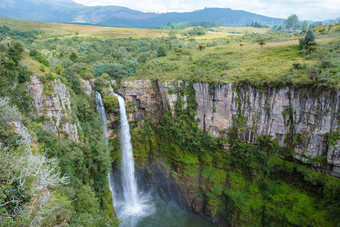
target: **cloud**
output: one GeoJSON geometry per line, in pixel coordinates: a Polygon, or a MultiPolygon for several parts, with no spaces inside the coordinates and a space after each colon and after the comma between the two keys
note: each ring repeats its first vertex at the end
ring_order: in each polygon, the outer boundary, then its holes
{"type": "Polygon", "coordinates": [[[238,9],[260,14],[267,16],[285,18],[294,13],[298,15],[301,20],[318,20],[333,19],[340,16],[340,7],[339,0],[240,0],[236,1],[232,0],[156,0],[146,0],[142,1],[138,0],[73,0],[76,2],[90,6],[99,5],[111,5],[124,6],[129,8],[146,12],[186,12],[205,8],[206,7],[214,7],[238,9]]]}

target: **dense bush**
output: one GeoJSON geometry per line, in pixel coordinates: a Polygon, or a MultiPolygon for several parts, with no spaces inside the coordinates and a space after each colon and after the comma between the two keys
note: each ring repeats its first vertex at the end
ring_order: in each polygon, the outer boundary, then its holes
{"type": "Polygon", "coordinates": [[[118,108],[119,110],[119,105],[118,98],[115,96],[106,96],[103,98],[103,102],[105,106],[106,111],[111,112],[115,112],[118,108]]]}

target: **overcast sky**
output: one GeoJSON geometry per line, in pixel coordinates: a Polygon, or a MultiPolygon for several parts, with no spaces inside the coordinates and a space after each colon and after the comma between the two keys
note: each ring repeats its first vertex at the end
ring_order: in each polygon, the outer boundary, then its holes
{"type": "Polygon", "coordinates": [[[334,19],[340,16],[340,0],[74,0],[74,1],[82,4],[91,6],[98,5],[111,5],[124,6],[133,9],[145,12],[184,12],[211,7],[239,9],[268,16],[285,18],[294,13],[298,15],[301,20],[317,20],[334,19]]]}

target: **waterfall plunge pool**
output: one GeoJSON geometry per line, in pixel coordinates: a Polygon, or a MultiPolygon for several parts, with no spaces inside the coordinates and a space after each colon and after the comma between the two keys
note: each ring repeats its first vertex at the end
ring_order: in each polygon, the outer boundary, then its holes
{"type": "Polygon", "coordinates": [[[133,215],[125,217],[122,221],[120,227],[209,227],[214,225],[197,215],[191,213],[179,207],[173,202],[167,203],[165,202],[157,196],[151,196],[150,194],[150,198],[146,201],[145,205],[147,213],[140,215],[133,215]]]}

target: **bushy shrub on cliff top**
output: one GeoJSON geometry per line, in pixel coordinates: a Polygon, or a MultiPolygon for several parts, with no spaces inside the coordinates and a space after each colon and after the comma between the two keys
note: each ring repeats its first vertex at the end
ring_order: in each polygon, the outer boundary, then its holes
{"type": "Polygon", "coordinates": [[[103,102],[105,106],[105,109],[109,112],[113,112],[117,109],[119,108],[119,102],[117,97],[115,96],[106,96],[103,98],[103,102]]]}

